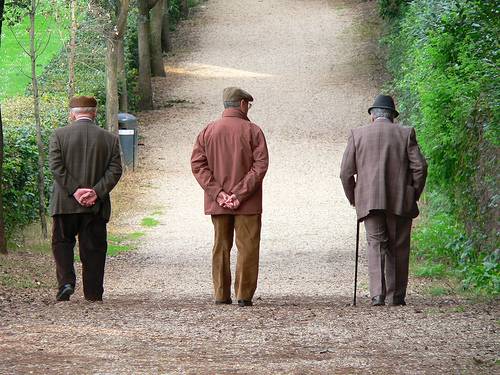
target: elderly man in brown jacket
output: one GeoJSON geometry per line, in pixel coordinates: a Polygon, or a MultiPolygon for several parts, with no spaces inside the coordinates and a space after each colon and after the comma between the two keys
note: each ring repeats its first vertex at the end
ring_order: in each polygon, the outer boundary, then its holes
{"type": "Polygon", "coordinates": [[[253,100],[252,96],[241,88],[229,87],[223,91],[224,111],[221,118],[207,125],[197,137],[192,154],[191,161],[192,171],[196,179],[204,191],[205,215],[211,215],[215,233],[215,241],[212,253],[212,274],[216,304],[232,304],[231,291],[230,251],[233,245],[233,238],[235,233],[238,251],[234,289],[239,306],[251,306],[253,296],[257,286],[261,225],[262,201],[262,183],[268,167],[268,152],[265,138],[262,130],[248,119],[247,114],[253,100]]]}
{"type": "Polygon", "coordinates": [[[369,288],[373,306],[384,305],[386,297],[391,305],[405,305],[406,290],[408,281],[408,272],[410,245],[410,236],[412,221],[418,214],[417,202],[424,188],[427,172],[427,164],[418,146],[414,129],[393,123],[393,119],[399,115],[395,108],[393,99],[389,96],[379,95],[368,112],[371,116],[371,124],[351,130],[342,162],[340,175],[345,193],[351,205],[355,206],[358,220],[364,221],[368,245],[369,288]]]}
{"type": "Polygon", "coordinates": [[[51,199],[51,213],[53,220],[52,248],[56,265],[56,271],[59,290],[56,297],[57,301],[68,301],[74,291],[76,280],[74,265],[74,246],[78,235],[82,274],[84,298],[89,301],[102,301],[103,283],[107,245],[106,224],[110,219],[111,206],[109,194],[121,177],[122,171],[119,141],[118,136],[97,126],[95,122],[97,101],[92,97],[75,97],[70,100],[70,112],[71,124],[55,130],[50,141],[49,154],[49,164],[54,177],[54,184],[51,199]]]}

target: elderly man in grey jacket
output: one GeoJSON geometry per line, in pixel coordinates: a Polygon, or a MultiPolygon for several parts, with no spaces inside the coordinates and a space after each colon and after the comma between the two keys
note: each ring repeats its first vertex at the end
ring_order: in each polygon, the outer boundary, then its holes
{"type": "Polygon", "coordinates": [[[391,305],[406,305],[405,301],[408,278],[410,243],[410,236],[412,221],[419,214],[417,202],[424,188],[427,174],[427,164],[418,146],[414,129],[396,124],[392,121],[399,115],[395,108],[393,99],[389,96],[379,95],[368,112],[371,116],[371,124],[351,130],[342,162],[340,175],[345,193],[351,205],[355,206],[358,220],[363,221],[365,225],[368,247],[369,288],[373,306],[383,306],[387,297],[391,305]]]}

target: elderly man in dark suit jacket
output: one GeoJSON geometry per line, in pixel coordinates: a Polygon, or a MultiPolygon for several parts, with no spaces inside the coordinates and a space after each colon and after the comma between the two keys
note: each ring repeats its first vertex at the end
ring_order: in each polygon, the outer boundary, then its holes
{"type": "Polygon", "coordinates": [[[368,262],[370,295],[374,306],[384,305],[387,297],[391,305],[405,305],[406,290],[408,281],[408,272],[410,245],[410,236],[412,221],[418,214],[417,202],[424,188],[427,174],[427,164],[418,146],[414,129],[393,123],[393,119],[399,115],[395,108],[393,99],[389,96],[379,95],[368,112],[371,116],[371,124],[351,130],[342,162],[340,175],[345,193],[351,205],[355,206],[358,220],[364,221],[368,245],[368,262]]]}
{"type": "Polygon", "coordinates": [[[102,301],[103,283],[107,243],[106,225],[110,217],[111,207],[109,194],[121,177],[122,169],[118,136],[98,127],[95,122],[97,101],[92,97],[75,97],[70,100],[70,111],[71,125],[56,129],[50,141],[49,162],[54,178],[54,183],[51,201],[51,213],[53,220],[52,248],[55,260],[59,290],[56,297],[57,301],[68,301],[75,288],[76,277],[73,262],[74,256],[73,251],[78,235],[82,273],[84,297],[90,301],[102,301]]]}

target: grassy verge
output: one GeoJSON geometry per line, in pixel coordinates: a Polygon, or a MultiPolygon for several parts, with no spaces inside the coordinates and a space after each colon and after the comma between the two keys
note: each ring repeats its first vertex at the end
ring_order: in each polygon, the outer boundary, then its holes
{"type": "MultiPolygon", "coordinates": [[[[0,255],[0,301],[5,296],[11,295],[13,291],[20,290],[38,290],[42,289],[49,290],[55,287],[55,266],[52,256],[50,238],[46,240],[42,239],[40,228],[38,223],[34,223],[25,227],[23,231],[18,233],[16,237],[9,242],[9,255],[0,255]]],[[[112,258],[122,253],[136,250],[139,241],[146,233],[139,231],[127,233],[108,233],[108,248],[107,255],[112,258]]],[[[147,224],[142,226],[148,227],[152,227],[160,223],[152,217],[143,218],[147,224]]],[[[77,243],[74,250],[76,262],[80,262],[77,243]]]]}
{"type": "Polygon", "coordinates": [[[454,294],[459,294],[473,298],[496,298],[500,292],[500,264],[493,259],[491,255],[477,252],[472,243],[465,234],[465,230],[458,220],[451,215],[446,213],[439,205],[433,204],[423,208],[422,217],[413,233],[413,245],[411,263],[412,272],[414,276],[427,280],[429,283],[426,291],[431,295],[436,296],[454,294]]]}
{"type": "Polygon", "coordinates": [[[126,252],[131,251],[136,249],[137,241],[146,234],[142,232],[134,232],[127,234],[110,234],[108,237],[108,249],[107,256],[115,256],[122,252],[126,252]]]}
{"type": "MultiPolygon", "coordinates": [[[[14,26],[10,27],[6,25],[3,31],[1,48],[0,73],[0,100],[17,95],[22,95],[31,82],[31,63],[30,59],[22,49],[29,49],[29,21],[26,19],[14,26]]],[[[47,47],[39,57],[36,64],[37,74],[41,74],[44,69],[59,52],[68,36],[68,25],[66,21],[57,20],[53,17],[44,17],[40,16],[36,18],[35,27],[37,38],[37,44],[44,46],[47,42],[47,47]]]]}

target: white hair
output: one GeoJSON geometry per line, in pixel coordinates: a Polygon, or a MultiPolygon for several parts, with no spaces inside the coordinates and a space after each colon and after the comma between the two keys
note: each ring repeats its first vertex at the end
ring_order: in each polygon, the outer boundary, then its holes
{"type": "Polygon", "coordinates": [[[389,109],[379,108],[373,108],[370,112],[374,120],[378,118],[385,118],[391,120],[389,121],[394,121],[394,113],[393,111],[389,109]]]}
{"type": "Polygon", "coordinates": [[[75,114],[80,114],[84,113],[87,114],[91,113],[95,114],[97,112],[97,108],[95,107],[73,107],[75,108],[71,108],[70,111],[75,114]]]}

